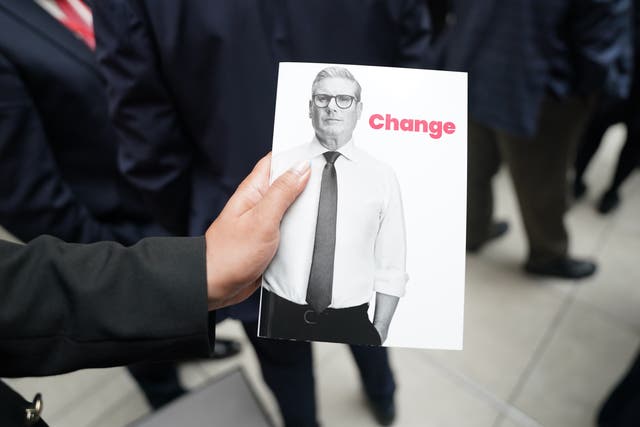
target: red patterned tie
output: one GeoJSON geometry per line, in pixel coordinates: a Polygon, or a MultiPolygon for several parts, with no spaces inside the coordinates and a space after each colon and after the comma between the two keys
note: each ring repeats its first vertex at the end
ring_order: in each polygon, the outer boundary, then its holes
{"type": "MultiPolygon", "coordinates": [[[[55,0],[59,8],[63,12],[64,16],[61,20],[62,23],[84,41],[92,50],[95,49],[95,41],[94,32],[91,23],[84,19],[76,9],[70,2],[69,0],[55,0]]],[[[90,14],[90,10],[79,0],[73,3],[82,3],[78,6],[85,8],[90,14]]]]}

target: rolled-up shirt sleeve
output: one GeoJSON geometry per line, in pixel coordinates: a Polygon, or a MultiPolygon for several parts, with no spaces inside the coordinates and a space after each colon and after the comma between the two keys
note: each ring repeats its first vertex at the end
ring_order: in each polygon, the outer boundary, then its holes
{"type": "Polygon", "coordinates": [[[376,265],[374,291],[399,297],[404,296],[406,287],[409,277],[406,271],[406,233],[404,215],[401,196],[400,187],[395,174],[389,170],[386,182],[386,190],[387,194],[385,207],[381,215],[380,224],[375,245],[375,261],[376,265]]]}

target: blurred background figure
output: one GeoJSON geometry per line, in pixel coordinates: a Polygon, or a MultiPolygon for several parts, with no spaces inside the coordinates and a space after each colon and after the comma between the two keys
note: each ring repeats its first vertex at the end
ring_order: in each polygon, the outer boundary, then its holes
{"type": "Polygon", "coordinates": [[[432,23],[432,44],[438,41],[440,36],[447,26],[447,20],[451,11],[452,5],[452,0],[425,0],[428,7],[432,23]]]}
{"type": "MultiPolygon", "coordinates": [[[[240,180],[255,162],[271,149],[278,65],[279,61],[300,61],[416,67],[425,67],[429,51],[430,23],[424,0],[361,2],[338,0],[233,1],[215,0],[106,0],[95,3],[95,10],[98,57],[107,80],[111,114],[120,136],[120,168],[127,178],[144,196],[148,206],[160,222],[173,232],[199,235],[219,212],[240,180]]],[[[217,315],[219,321],[228,316],[240,320],[257,354],[264,378],[277,400],[286,426],[317,426],[315,388],[310,343],[256,339],[258,292],[252,299],[217,315]]],[[[367,400],[378,422],[388,426],[395,418],[395,384],[386,349],[350,346],[358,367],[367,400]]]]}
{"type": "Polygon", "coordinates": [[[492,180],[503,161],[508,165],[528,240],[528,256],[524,268],[530,275],[578,279],[592,275],[597,268],[593,262],[572,257],[569,253],[569,240],[564,221],[568,196],[568,169],[574,158],[574,149],[598,93],[625,95],[629,87],[630,0],[572,2],[568,0],[514,0],[506,2],[487,0],[458,0],[453,2],[453,22],[443,37],[443,69],[469,71],[469,114],[467,251],[476,253],[486,243],[504,234],[509,224],[493,218],[492,180]]]}
{"type": "Polygon", "coordinates": [[[592,158],[598,149],[606,130],[611,126],[617,123],[624,123],[627,131],[626,141],[619,155],[616,167],[609,185],[599,200],[597,209],[601,214],[606,214],[615,209],[620,203],[620,187],[637,166],[640,159],[640,66],[638,62],[640,58],[640,2],[636,0],[633,4],[633,14],[629,15],[633,22],[633,50],[634,68],[630,94],[625,98],[604,95],[599,101],[597,107],[586,128],[578,149],[575,164],[575,175],[573,187],[573,192],[576,199],[582,198],[588,188],[584,180],[584,174],[592,158]]]}
{"type": "MultiPolygon", "coordinates": [[[[80,0],[3,0],[0,9],[0,224],[24,242],[43,234],[49,234],[71,242],[87,243],[109,239],[129,246],[145,236],[160,236],[170,234],[151,218],[134,188],[125,181],[117,171],[116,134],[108,119],[104,82],[100,75],[93,51],[95,44],[90,9],[80,0]]],[[[153,408],[157,408],[183,393],[174,363],[138,364],[129,368],[153,408]]],[[[236,342],[222,342],[215,350],[218,358],[238,352],[236,342]]]]}

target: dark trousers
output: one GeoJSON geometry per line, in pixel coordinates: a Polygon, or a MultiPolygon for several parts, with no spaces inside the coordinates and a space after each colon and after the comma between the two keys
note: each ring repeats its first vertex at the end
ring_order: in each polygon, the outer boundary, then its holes
{"type": "Polygon", "coordinates": [[[623,147],[619,155],[615,171],[607,191],[616,193],[622,184],[640,162],[640,82],[634,81],[633,89],[629,98],[625,100],[613,99],[605,99],[601,101],[589,122],[579,145],[575,162],[576,180],[581,180],[593,156],[599,147],[605,132],[611,126],[617,123],[625,123],[627,130],[627,136],[623,147]]]}
{"type": "Polygon", "coordinates": [[[313,341],[320,341],[364,345],[381,345],[380,335],[370,321],[367,313],[369,305],[367,303],[354,307],[336,309],[328,308],[321,313],[317,313],[308,305],[297,304],[268,291],[263,289],[262,296],[261,327],[260,335],[265,337],[313,341]]]}
{"type": "Polygon", "coordinates": [[[581,135],[592,104],[591,100],[574,98],[566,100],[545,99],[542,106],[536,134],[530,138],[518,137],[495,129],[491,129],[471,120],[469,124],[467,210],[467,245],[486,241],[493,219],[493,201],[492,180],[503,160],[508,167],[519,204],[529,244],[529,263],[534,264],[548,262],[567,256],[568,246],[568,237],[564,222],[564,216],[568,207],[568,172],[574,158],[576,144],[581,135]]]}

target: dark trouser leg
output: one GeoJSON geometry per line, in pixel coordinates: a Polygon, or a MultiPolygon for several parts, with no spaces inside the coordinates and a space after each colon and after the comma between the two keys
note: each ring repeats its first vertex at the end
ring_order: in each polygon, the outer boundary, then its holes
{"type": "Polygon", "coordinates": [[[493,214],[493,201],[492,180],[499,169],[501,161],[496,139],[495,132],[477,123],[469,121],[468,163],[467,188],[467,247],[483,243],[488,238],[493,214]]]}
{"type": "Polygon", "coordinates": [[[578,144],[575,165],[575,180],[582,180],[585,171],[593,156],[599,148],[604,134],[609,127],[618,122],[624,121],[624,102],[604,99],[591,117],[578,144]]]}
{"type": "Polygon", "coordinates": [[[627,138],[619,156],[614,176],[608,191],[617,192],[622,184],[640,162],[640,106],[626,123],[627,127],[627,138]]]}
{"type": "Polygon", "coordinates": [[[127,367],[130,373],[136,381],[143,392],[150,405],[156,410],[167,403],[183,394],[185,391],[179,383],[175,362],[144,362],[133,365],[127,367]]]}
{"type": "Polygon", "coordinates": [[[316,419],[316,407],[315,384],[312,367],[311,343],[301,342],[285,341],[261,338],[256,337],[257,322],[243,322],[243,326],[258,358],[264,380],[273,393],[278,403],[283,418],[287,427],[314,427],[318,425],[316,419]]]}
{"type": "Polygon", "coordinates": [[[350,345],[351,351],[357,365],[363,385],[367,395],[370,399],[383,405],[392,401],[396,387],[392,370],[390,366],[387,349],[383,347],[374,347],[350,345]]]}
{"type": "Polygon", "coordinates": [[[529,263],[539,265],[568,256],[568,237],[563,218],[568,206],[568,184],[567,175],[569,164],[574,160],[575,146],[579,138],[590,110],[590,102],[580,99],[572,99],[560,101],[548,99],[543,102],[537,133],[531,138],[522,138],[498,132],[498,141],[501,153],[509,167],[529,243],[529,263]]]}

